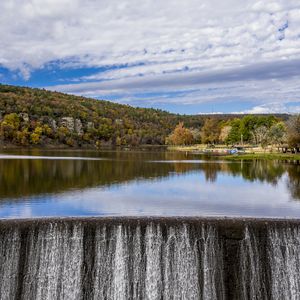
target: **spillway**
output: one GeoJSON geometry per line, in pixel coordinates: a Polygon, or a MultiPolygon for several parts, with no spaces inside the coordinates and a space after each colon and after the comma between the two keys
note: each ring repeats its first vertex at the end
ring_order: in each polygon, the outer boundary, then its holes
{"type": "Polygon", "coordinates": [[[113,218],[6,220],[0,221],[0,299],[50,299],[154,299],[274,299],[300,299],[300,222],[296,220],[205,218],[133,218],[118,217],[113,218]]]}

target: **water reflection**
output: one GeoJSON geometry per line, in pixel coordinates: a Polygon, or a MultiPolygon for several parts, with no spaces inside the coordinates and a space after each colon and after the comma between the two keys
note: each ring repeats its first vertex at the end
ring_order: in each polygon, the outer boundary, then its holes
{"type": "Polygon", "coordinates": [[[300,162],[297,163],[299,164],[291,165],[288,168],[288,174],[289,176],[287,181],[288,187],[292,196],[292,198],[296,200],[300,200],[300,162]]]}
{"type": "MultiPolygon", "coordinates": [[[[263,216],[300,216],[300,203],[290,200],[300,200],[300,163],[296,163],[273,161],[248,161],[234,162],[218,161],[184,154],[161,151],[155,152],[122,152],[59,152],[37,153],[53,159],[11,159],[0,158],[0,217],[22,216],[85,215],[113,214],[130,215],[148,214],[161,215],[240,215],[263,216]],[[97,158],[97,160],[86,159],[89,157],[97,158]],[[63,156],[68,156],[66,160],[62,159],[63,156]]],[[[29,155],[33,153],[22,153],[22,155],[29,155]]]]}
{"type": "Polygon", "coordinates": [[[114,153],[110,160],[89,161],[91,160],[66,160],[58,159],[48,160],[8,159],[0,159],[0,179],[1,185],[0,194],[0,198],[21,198],[25,196],[48,193],[56,193],[65,191],[71,189],[81,189],[96,186],[107,186],[118,183],[125,183],[132,180],[141,179],[149,179],[165,177],[174,172],[179,173],[187,172],[198,168],[198,165],[184,163],[168,164],[149,163],[145,160],[136,153],[131,159],[126,159],[127,156],[115,157],[114,153]]]}

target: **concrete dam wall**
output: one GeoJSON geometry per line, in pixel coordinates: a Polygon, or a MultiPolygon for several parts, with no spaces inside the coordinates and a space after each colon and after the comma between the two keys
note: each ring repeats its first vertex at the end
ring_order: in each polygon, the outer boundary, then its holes
{"type": "Polygon", "coordinates": [[[300,222],[296,220],[191,218],[133,218],[118,217],[114,218],[41,219],[33,220],[0,220],[0,299],[41,299],[45,300],[64,299],[200,299],[300,299],[300,222]]]}

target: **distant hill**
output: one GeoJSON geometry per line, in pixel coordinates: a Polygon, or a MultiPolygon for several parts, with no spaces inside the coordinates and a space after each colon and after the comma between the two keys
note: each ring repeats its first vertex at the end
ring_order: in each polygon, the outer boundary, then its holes
{"type": "MultiPolygon", "coordinates": [[[[99,147],[103,145],[143,145],[147,144],[154,145],[161,145],[165,143],[165,139],[179,122],[184,122],[185,126],[191,128],[201,128],[206,118],[215,118],[219,120],[228,120],[242,115],[179,115],[156,109],[136,108],[107,101],[92,99],[39,89],[6,85],[0,85],[0,134],[1,144],[26,146],[35,145],[59,147],[59,146],[80,147],[99,147]]],[[[287,119],[289,115],[276,115],[283,119],[287,119]]]]}

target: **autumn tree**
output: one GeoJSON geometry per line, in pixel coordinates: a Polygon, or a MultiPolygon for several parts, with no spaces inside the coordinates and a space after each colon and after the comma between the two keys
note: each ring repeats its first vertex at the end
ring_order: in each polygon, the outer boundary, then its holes
{"type": "Polygon", "coordinates": [[[219,141],[220,131],[219,123],[217,119],[211,118],[207,118],[209,119],[206,119],[204,124],[201,130],[201,139],[202,143],[210,144],[214,144],[218,142],[219,141]]]}
{"type": "Polygon", "coordinates": [[[30,140],[32,144],[39,144],[41,140],[42,132],[43,134],[43,128],[41,126],[37,126],[34,130],[32,134],[30,136],[30,140]]]}
{"type": "MultiPolygon", "coordinates": [[[[215,143],[219,140],[234,143],[240,141],[242,135],[245,142],[249,142],[252,137],[251,130],[265,125],[269,130],[273,124],[279,122],[278,117],[270,116],[246,116],[233,120],[232,116],[221,115],[212,117],[207,120],[209,116],[197,115],[182,115],[169,113],[158,109],[135,108],[128,105],[123,105],[106,101],[91,99],[43,90],[4,85],[0,85],[0,132],[1,144],[7,142],[19,145],[40,144],[54,145],[65,144],[72,146],[89,146],[94,147],[97,141],[101,144],[135,145],[148,144],[164,144],[167,137],[179,122],[183,122],[187,130],[180,129],[179,132],[183,132],[183,138],[176,134],[168,137],[170,143],[188,144],[194,142],[215,143]],[[62,120],[68,118],[75,126],[65,126],[62,120]],[[35,131],[36,127],[41,127],[43,132],[35,131]],[[190,133],[194,136],[192,140],[190,133]]],[[[286,114],[281,117],[286,121],[286,114]]]]}
{"type": "Polygon", "coordinates": [[[231,131],[232,127],[228,125],[226,125],[222,127],[220,131],[219,141],[220,140],[222,142],[227,144],[228,142],[228,138],[231,131]]]}
{"type": "Polygon", "coordinates": [[[57,134],[56,132],[57,137],[60,142],[65,143],[70,134],[70,131],[68,130],[69,129],[63,126],[60,126],[57,130],[57,134]]]}
{"type": "Polygon", "coordinates": [[[17,143],[23,146],[27,146],[29,143],[29,139],[30,133],[28,132],[28,128],[25,128],[19,131],[17,131],[17,143]]]}
{"type": "Polygon", "coordinates": [[[180,145],[185,145],[192,144],[193,140],[193,135],[189,129],[184,127],[184,126],[183,122],[180,122],[175,128],[172,134],[167,137],[166,142],[167,144],[180,145]]]}
{"type": "Polygon", "coordinates": [[[3,120],[1,123],[1,137],[2,135],[3,139],[13,141],[17,136],[17,132],[19,128],[20,124],[20,120],[17,114],[15,113],[11,113],[6,115],[5,115],[3,120]]]}

